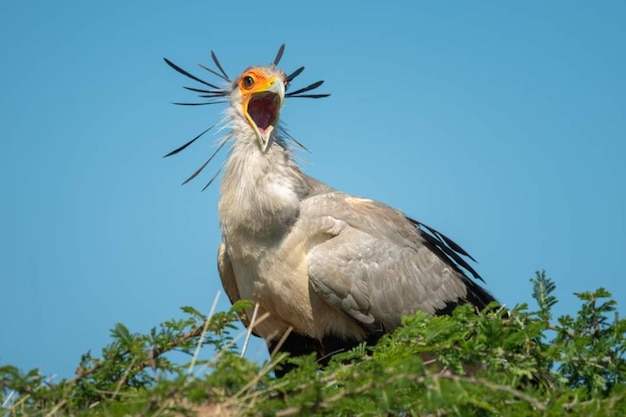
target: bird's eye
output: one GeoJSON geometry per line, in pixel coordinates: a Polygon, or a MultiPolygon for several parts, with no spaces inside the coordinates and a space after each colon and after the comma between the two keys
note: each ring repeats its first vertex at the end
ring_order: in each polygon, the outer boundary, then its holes
{"type": "Polygon", "coordinates": [[[242,86],[244,89],[249,90],[253,86],[255,82],[253,77],[249,76],[244,76],[246,77],[243,77],[241,82],[242,86]]]}

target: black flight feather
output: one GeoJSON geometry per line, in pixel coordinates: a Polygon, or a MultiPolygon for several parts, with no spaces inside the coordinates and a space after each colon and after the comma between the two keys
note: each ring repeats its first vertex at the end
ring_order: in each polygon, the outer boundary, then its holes
{"type": "Polygon", "coordinates": [[[422,236],[430,249],[445,262],[452,267],[458,272],[463,273],[460,269],[459,266],[470,272],[475,279],[484,280],[468,262],[463,259],[460,255],[466,256],[474,261],[476,260],[451,239],[431,227],[411,218],[406,218],[422,231],[422,236]]]}
{"type": "Polygon", "coordinates": [[[471,259],[472,261],[477,262],[474,258],[455,242],[451,239],[429,226],[423,223],[419,222],[420,225],[426,229],[431,233],[435,235],[446,243],[450,248],[459,253],[471,259]]]}

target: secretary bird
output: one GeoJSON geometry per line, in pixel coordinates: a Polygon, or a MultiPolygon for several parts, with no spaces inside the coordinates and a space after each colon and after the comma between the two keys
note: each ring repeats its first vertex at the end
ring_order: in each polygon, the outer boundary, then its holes
{"type": "MultiPolygon", "coordinates": [[[[470,303],[480,310],[495,299],[471,278],[483,280],[465,258],[474,259],[456,243],[436,230],[383,203],[343,193],[303,173],[293,156],[293,147],[304,147],[290,135],[280,123],[280,112],[285,98],[321,98],[329,95],[310,93],[322,85],[323,80],[289,92],[293,80],[304,71],[304,66],[287,75],[278,65],[284,51],[282,44],[274,61],[267,66],[251,66],[234,79],[229,78],[212,50],[211,55],[217,69],[200,66],[222,80],[226,86],[221,87],[201,79],[166,59],[166,63],[176,71],[201,84],[200,88],[184,87],[209,100],[199,103],[175,103],[185,105],[228,104],[221,124],[227,132],[213,155],[185,183],[197,176],[227,143],[231,148],[222,169],[219,204],[219,217],[222,233],[217,262],[222,284],[231,301],[246,299],[256,303],[259,315],[266,315],[265,319],[254,324],[253,334],[264,338],[270,352],[277,351],[296,356],[314,353],[323,361],[333,354],[353,347],[362,342],[374,343],[384,334],[400,326],[402,317],[420,311],[432,314],[449,314],[456,305],[470,303]]],[[[165,156],[173,155],[183,150],[214,126],[165,156]]],[[[290,369],[288,365],[274,371],[278,377],[290,369]]],[[[243,322],[247,327],[253,314],[251,308],[243,322]]]]}

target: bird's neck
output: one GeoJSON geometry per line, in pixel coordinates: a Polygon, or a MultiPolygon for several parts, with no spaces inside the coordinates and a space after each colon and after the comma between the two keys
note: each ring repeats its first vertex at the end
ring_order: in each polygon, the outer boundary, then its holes
{"type": "Polygon", "coordinates": [[[265,153],[260,150],[255,139],[247,141],[235,140],[226,163],[220,191],[219,211],[224,237],[228,240],[235,236],[239,239],[245,238],[251,242],[267,241],[279,241],[287,233],[298,217],[302,198],[308,193],[308,183],[286,148],[279,142],[274,142],[265,153]]]}

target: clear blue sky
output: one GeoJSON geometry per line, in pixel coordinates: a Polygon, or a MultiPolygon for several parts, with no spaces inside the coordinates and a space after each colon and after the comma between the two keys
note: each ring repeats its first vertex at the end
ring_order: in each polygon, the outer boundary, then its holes
{"type": "MultiPolygon", "coordinates": [[[[182,188],[179,184],[206,159],[217,136],[210,136],[172,160],[160,158],[217,120],[221,107],[180,108],[169,103],[194,98],[180,86],[192,84],[163,64],[162,56],[202,74],[195,63],[209,64],[213,48],[232,77],[249,65],[270,63],[281,43],[288,45],[282,64],[287,71],[306,65],[298,86],[324,78],[325,100],[288,100],[281,115],[294,135],[312,151],[304,156],[306,172],[344,191],[384,201],[448,234],[476,257],[489,289],[508,306],[531,301],[529,279],[542,267],[558,283],[559,313],[575,313],[578,304],[572,293],[604,286],[614,293],[623,314],[626,301],[626,165],[626,3],[622,1],[584,2],[327,2],[155,2],[4,2],[0,6],[1,91],[0,192],[0,363],[41,368],[44,373],[70,377],[81,355],[91,348],[96,355],[109,340],[109,331],[118,321],[141,333],[169,318],[182,316],[178,308],[187,304],[207,312],[220,285],[214,258],[220,235],[216,210],[217,186],[199,192],[214,170],[182,188]]],[[[258,342],[248,356],[261,361],[267,354],[258,342]]],[[[219,308],[228,308],[223,296],[219,308]]]]}

